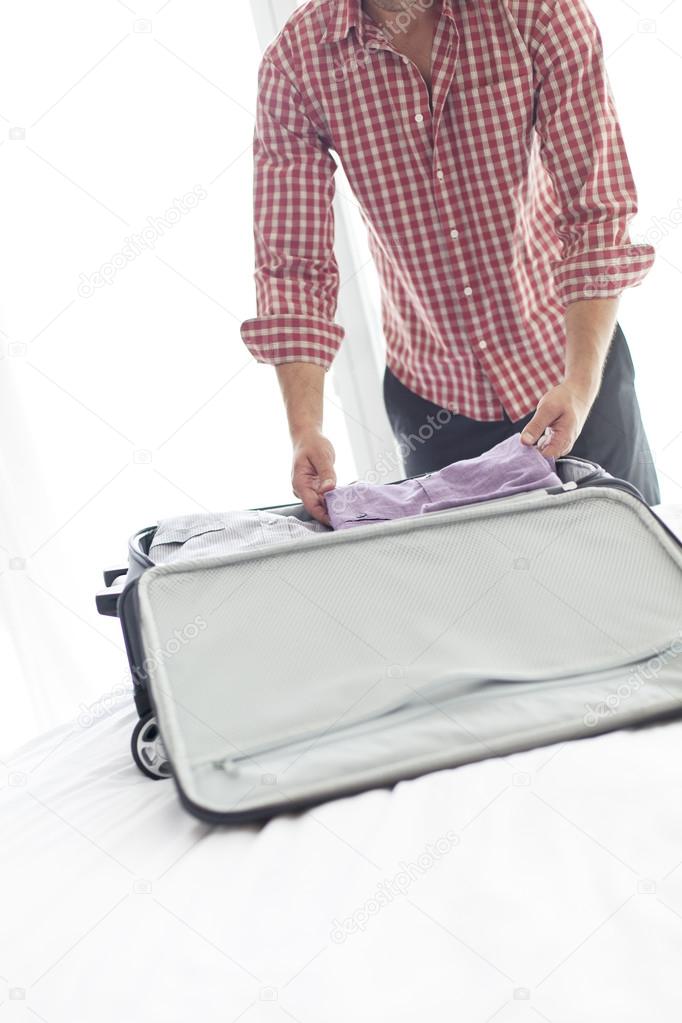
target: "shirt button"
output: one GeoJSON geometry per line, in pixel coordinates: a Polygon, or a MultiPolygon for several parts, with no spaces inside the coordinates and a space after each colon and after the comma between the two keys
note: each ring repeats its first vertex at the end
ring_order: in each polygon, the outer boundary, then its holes
{"type": "Polygon", "coordinates": [[[472,296],[473,294],[473,289],[468,286],[464,288],[464,295],[468,297],[472,296]]]}
{"type": "Polygon", "coordinates": [[[408,64],[410,64],[410,60],[408,57],[404,56],[402,59],[403,63],[407,65],[408,64]]]}
{"type": "Polygon", "coordinates": [[[459,237],[459,233],[457,229],[453,229],[450,233],[450,237],[454,240],[455,240],[459,237]]]}
{"type": "Polygon", "coordinates": [[[417,114],[416,114],[414,120],[418,123],[422,123],[424,120],[424,115],[420,113],[419,113],[417,114]]]}
{"type": "Polygon", "coordinates": [[[442,182],[445,178],[445,174],[442,170],[438,170],[436,175],[438,180],[442,182]]]}
{"type": "Polygon", "coordinates": [[[487,348],[487,343],[485,340],[481,340],[478,345],[479,349],[483,350],[487,348]]]}

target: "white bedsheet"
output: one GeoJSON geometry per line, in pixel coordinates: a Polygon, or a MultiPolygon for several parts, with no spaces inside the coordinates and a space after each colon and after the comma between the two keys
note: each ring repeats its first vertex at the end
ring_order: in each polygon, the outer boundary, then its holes
{"type": "MultiPolygon", "coordinates": [[[[93,721],[81,720],[37,739],[4,765],[1,893],[0,1022],[43,1020],[47,1023],[286,1023],[344,1023],[352,1021],[499,1023],[679,1023],[682,1013],[682,721],[626,731],[442,772],[259,825],[229,829],[204,826],[181,810],[171,782],[151,782],[135,769],[127,747],[136,716],[127,704],[93,721]]],[[[682,526],[679,509],[665,514],[672,526],[682,526]]]]}
{"type": "Polygon", "coordinates": [[[125,707],[85,727],[77,723],[31,742],[5,769],[3,797],[1,1007],[2,1019],[54,1023],[223,1023],[375,1021],[539,1021],[555,1023],[678,1023],[682,1010],[682,722],[618,733],[446,771],[256,826],[210,829],[180,809],[171,781],[148,781],[134,768],[127,747],[136,715],[125,707]]]}

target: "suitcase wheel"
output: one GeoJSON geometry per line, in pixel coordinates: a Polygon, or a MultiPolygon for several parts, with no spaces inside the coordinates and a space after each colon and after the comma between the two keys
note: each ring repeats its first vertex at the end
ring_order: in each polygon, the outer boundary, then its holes
{"type": "Polygon", "coordinates": [[[171,770],[154,714],[149,712],[138,721],[133,731],[131,741],[131,749],[133,760],[144,775],[155,780],[159,780],[170,776],[171,770]]]}

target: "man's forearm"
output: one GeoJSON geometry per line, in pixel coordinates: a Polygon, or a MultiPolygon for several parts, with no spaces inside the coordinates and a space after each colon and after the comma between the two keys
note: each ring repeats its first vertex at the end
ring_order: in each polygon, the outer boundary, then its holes
{"type": "Polygon", "coordinates": [[[302,362],[278,364],[277,374],[285,405],[293,447],[292,489],[313,517],[329,527],[330,523],[325,502],[325,495],[336,486],[336,479],[334,467],[335,453],[332,445],[322,434],[324,381],[325,371],[320,365],[302,362]]]}
{"type": "Polygon", "coordinates": [[[566,343],[564,380],[541,398],[534,415],[521,434],[522,442],[529,445],[537,444],[547,456],[559,457],[570,451],[581,432],[601,386],[602,373],[615,328],[619,302],[617,298],[582,300],[569,305],[566,312],[566,343]]]}
{"type": "Polygon", "coordinates": [[[566,310],[566,339],[565,381],[585,401],[592,403],[600,388],[602,373],[616,324],[619,298],[583,300],[572,304],[566,310]]]}
{"type": "Polygon", "coordinates": [[[293,440],[310,431],[321,431],[323,418],[323,402],[325,369],[317,364],[302,362],[280,364],[276,367],[278,379],[286,410],[290,433],[293,440]]]}

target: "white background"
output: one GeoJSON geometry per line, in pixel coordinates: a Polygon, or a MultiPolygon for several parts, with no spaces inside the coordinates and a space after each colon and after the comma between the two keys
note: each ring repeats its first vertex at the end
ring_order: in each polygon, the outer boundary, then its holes
{"type": "MultiPolygon", "coordinates": [[[[3,702],[0,748],[9,749],[39,730],[107,705],[129,681],[117,622],[97,617],[93,604],[102,566],[125,562],[127,535],[165,514],[277,503],[289,499],[289,445],[273,370],[255,365],[239,340],[239,323],[253,313],[250,151],[259,47],[249,2],[64,0],[58,5],[25,0],[3,4],[0,38],[0,219],[0,412],[3,443],[0,467],[0,646],[3,702]],[[78,287],[122,251],[126,238],[139,233],[198,185],[207,196],[89,298],[78,287]]],[[[678,104],[682,79],[682,4],[593,1],[640,195],[640,215],[633,228],[634,239],[656,243],[658,263],[644,286],[625,295],[621,318],[638,370],[640,397],[667,502],[682,502],[682,432],[678,383],[682,366],[678,297],[682,284],[682,192],[678,104]]],[[[337,447],[339,478],[347,483],[357,472],[333,379],[326,405],[327,430],[337,447]]],[[[355,269],[375,295],[376,282],[361,243],[355,269]]],[[[353,202],[340,184],[345,209],[354,216],[353,202]]]]}

